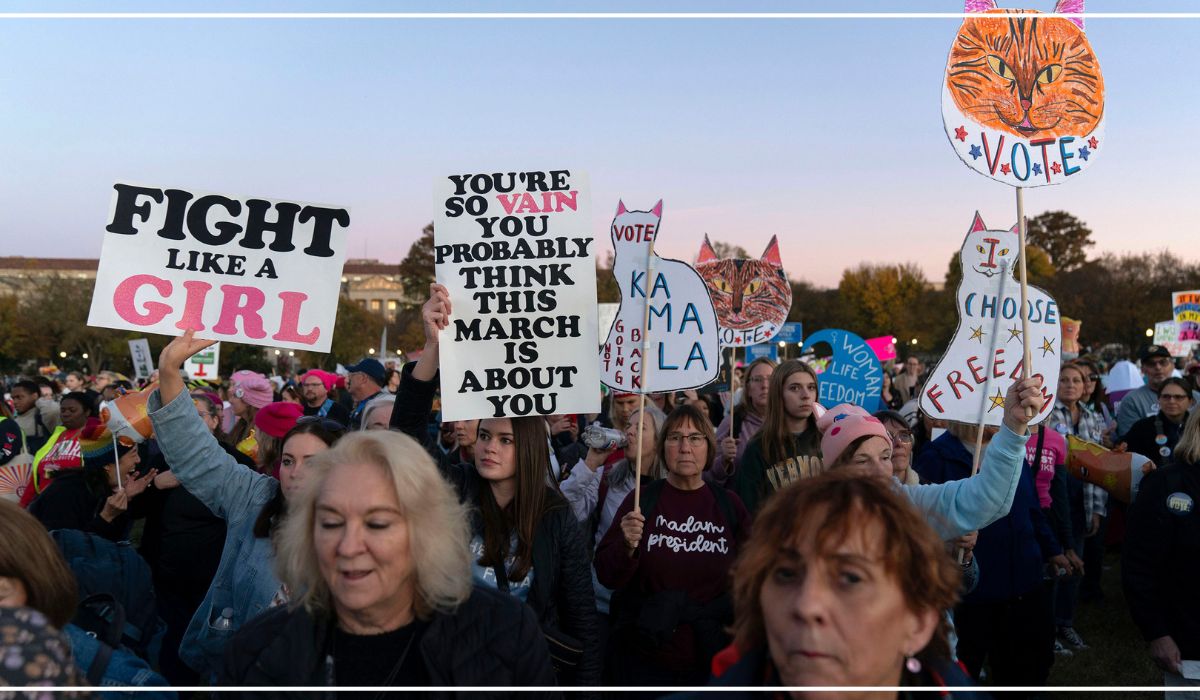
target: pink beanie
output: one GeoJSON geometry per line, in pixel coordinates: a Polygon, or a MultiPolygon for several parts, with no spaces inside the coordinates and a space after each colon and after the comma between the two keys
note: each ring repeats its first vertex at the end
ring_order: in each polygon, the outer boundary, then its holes
{"type": "Polygon", "coordinates": [[[276,438],[283,438],[296,424],[298,420],[303,414],[303,409],[297,404],[289,402],[274,402],[262,407],[256,414],[254,420],[256,427],[263,432],[276,438]]]}
{"type": "Polygon", "coordinates": [[[849,445],[858,439],[867,436],[878,436],[891,443],[891,437],[882,423],[859,406],[844,403],[827,410],[817,421],[818,428],[822,433],[821,447],[823,463],[828,467],[834,464],[849,445]]]}
{"type": "Polygon", "coordinates": [[[310,377],[315,377],[321,381],[327,391],[331,391],[338,377],[337,375],[318,369],[311,369],[300,377],[301,384],[310,377]]]}
{"type": "Polygon", "coordinates": [[[274,394],[272,384],[264,375],[247,370],[241,370],[234,373],[231,377],[231,394],[242,400],[247,404],[260,409],[272,402],[274,394]]]}

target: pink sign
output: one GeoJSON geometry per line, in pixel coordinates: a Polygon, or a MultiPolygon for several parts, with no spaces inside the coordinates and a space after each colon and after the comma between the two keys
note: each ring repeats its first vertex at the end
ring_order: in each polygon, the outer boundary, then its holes
{"type": "Polygon", "coordinates": [[[864,342],[874,351],[881,362],[897,358],[897,354],[893,336],[885,336],[868,339],[864,342]]]}

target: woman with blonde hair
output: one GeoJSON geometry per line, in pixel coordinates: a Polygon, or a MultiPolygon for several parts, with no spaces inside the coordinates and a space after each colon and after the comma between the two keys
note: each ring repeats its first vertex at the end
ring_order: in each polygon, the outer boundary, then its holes
{"type": "Polygon", "coordinates": [[[423,448],[409,437],[384,430],[351,434],[330,449],[311,458],[305,487],[294,499],[278,539],[277,574],[291,593],[291,604],[271,611],[245,625],[231,640],[226,653],[224,684],[260,686],[514,686],[553,685],[554,677],[547,647],[533,612],[511,596],[472,583],[467,512],[423,448]]]}

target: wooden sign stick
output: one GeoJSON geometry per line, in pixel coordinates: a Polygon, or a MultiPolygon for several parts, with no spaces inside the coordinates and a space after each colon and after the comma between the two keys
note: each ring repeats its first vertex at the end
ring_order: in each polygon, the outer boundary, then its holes
{"type": "MultiPolygon", "coordinates": [[[[648,385],[647,378],[649,374],[648,367],[648,359],[650,346],[648,332],[651,301],[650,297],[654,288],[650,286],[651,291],[646,293],[642,329],[642,354],[640,366],[641,390],[639,394],[638,427],[637,434],[638,438],[637,453],[635,460],[636,469],[635,490],[633,504],[633,512],[640,513],[640,499],[642,467],[642,451],[641,446],[643,437],[644,415],[648,385]]],[[[654,238],[651,238],[647,258],[647,272],[646,279],[653,286],[655,269],[654,260],[654,238]]]]}
{"type": "MultiPolygon", "coordinates": [[[[1027,226],[1024,210],[1023,188],[1016,187],[1016,203],[1018,220],[1020,289],[1020,313],[1022,325],[1023,366],[1022,378],[1032,375],[1032,363],[1030,339],[1030,328],[1028,300],[1026,232],[1027,226]]],[[[1031,419],[1036,415],[1031,407],[1026,407],[1026,418],[1031,419]]]]}

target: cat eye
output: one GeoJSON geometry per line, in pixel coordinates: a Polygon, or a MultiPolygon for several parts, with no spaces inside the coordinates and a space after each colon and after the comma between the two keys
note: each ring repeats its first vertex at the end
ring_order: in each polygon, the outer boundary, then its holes
{"type": "Polygon", "coordinates": [[[1060,76],[1063,70],[1061,65],[1057,64],[1053,64],[1040,71],[1037,77],[1037,82],[1041,84],[1048,84],[1057,80],[1060,76]]]}
{"type": "Polygon", "coordinates": [[[746,289],[746,294],[751,295],[755,294],[763,288],[764,284],[760,278],[757,278],[749,282],[746,289]]]}
{"type": "Polygon", "coordinates": [[[717,290],[723,293],[730,293],[732,289],[728,282],[722,277],[719,276],[712,279],[713,284],[717,290]]]}
{"type": "Polygon", "coordinates": [[[1006,80],[1015,80],[1015,75],[1005,62],[997,56],[990,54],[987,58],[987,62],[989,66],[997,75],[1006,80]]]}
{"type": "Polygon", "coordinates": [[[999,251],[999,255],[1004,256],[1008,254],[1010,249],[1004,248],[999,251]]]}
{"type": "Polygon", "coordinates": [[[982,245],[976,245],[978,252],[982,254],[986,254],[986,251],[982,245]]]}

